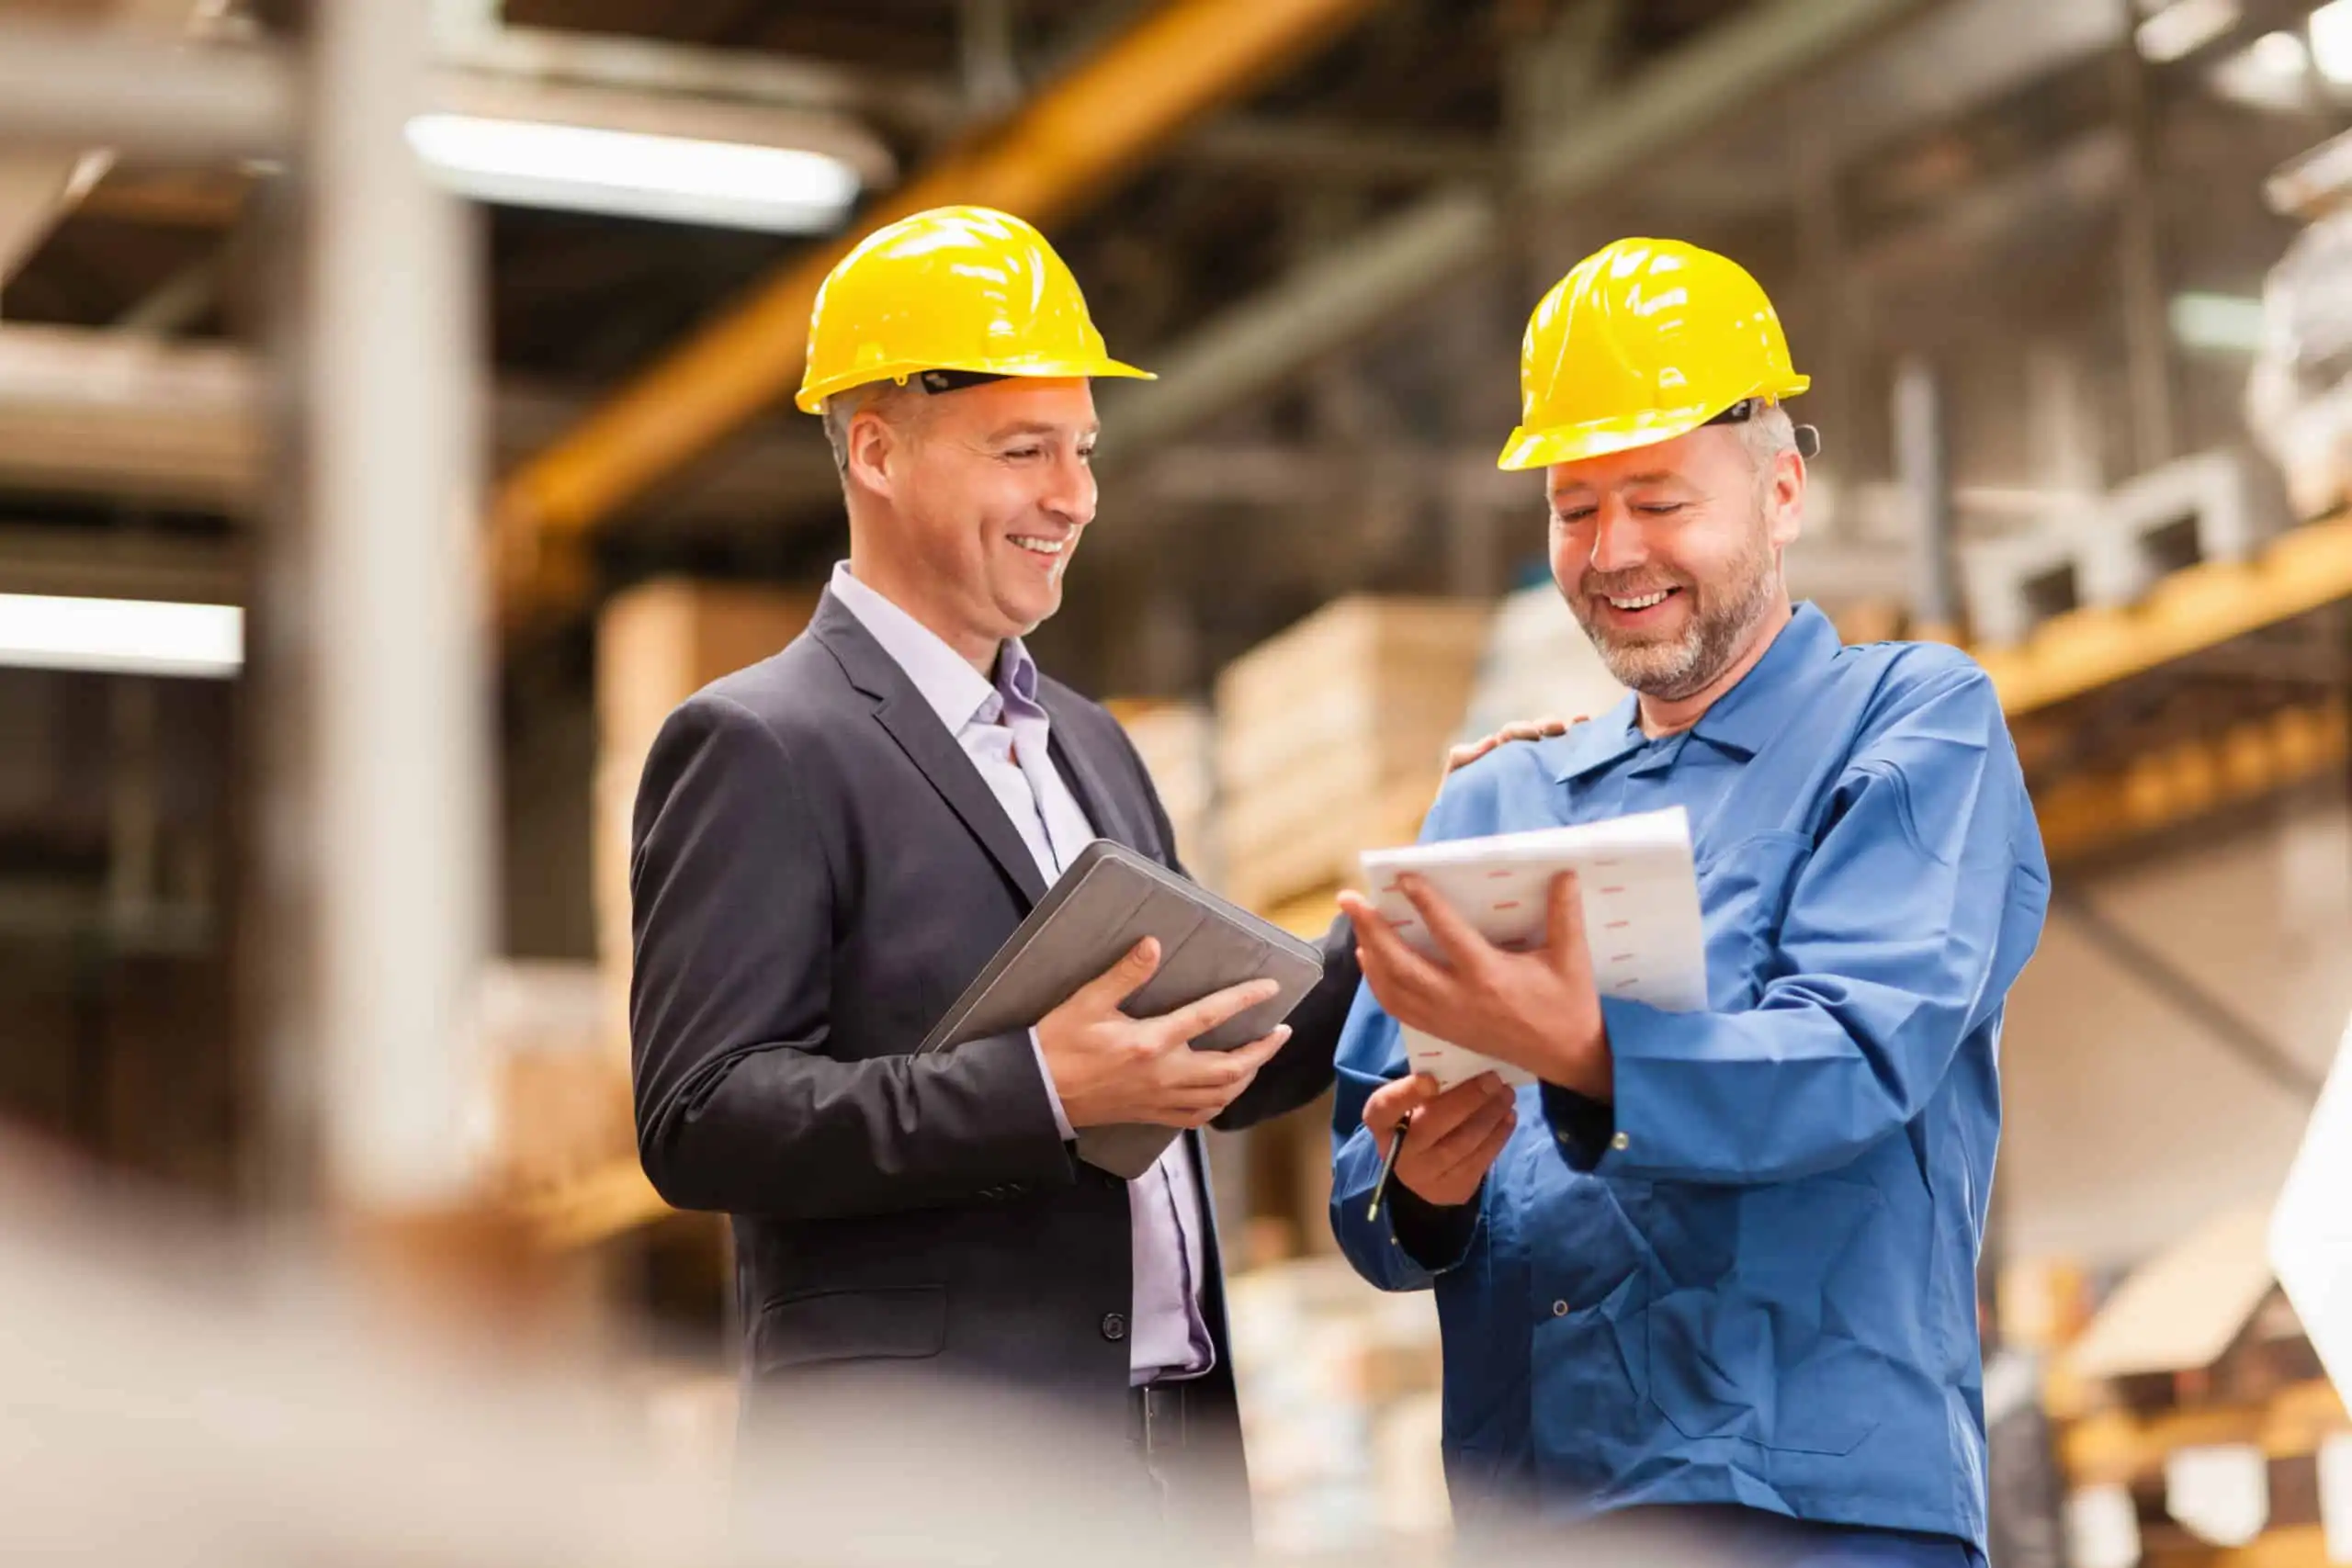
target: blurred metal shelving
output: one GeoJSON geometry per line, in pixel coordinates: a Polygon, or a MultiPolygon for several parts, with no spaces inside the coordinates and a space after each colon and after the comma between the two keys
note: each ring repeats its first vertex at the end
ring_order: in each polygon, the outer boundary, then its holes
{"type": "Polygon", "coordinates": [[[488,688],[477,570],[472,254],[459,202],[432,186],[404,139],[407,121],[427,100],[429,7],[319,0],[298,38],[172,38],[120,25],[0,24],[0,136],[31,146],[105,149],[153,167],[199,167],[240,161],[286,169],[293,199],[274,210],[267,231],[281,296],[269,364],[272,518],[257,539],[249,665],[260,693],[261,790],[252,828],[258,848],[261,1042],[288,1172],[278,1195],[371,1216],[432,1213],[464,1201],[469,1156],[461,1137],[474,1008],[487,938],[488,688]]]}

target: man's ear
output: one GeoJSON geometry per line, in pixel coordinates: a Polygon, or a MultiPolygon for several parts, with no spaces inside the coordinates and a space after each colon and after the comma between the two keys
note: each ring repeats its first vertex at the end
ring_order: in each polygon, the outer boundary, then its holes
{"type": "Polygon", "coordinates": [[[851,486],[886,498],[892,490],[890,465],[899,441],[899,434],[879,410],[870,405],[858,410],[851,418],[844,439],[845,463],[844,479],[851,486]]]}
{"type": "Polygon", "coordinates": [[[1764,499],[1770,537],[1776,547],[1784,548],[1794,542],[1802,532],[1804,497],[1808,476],[1804,459],[1799,451],[1788,450],[1776,455],[1772,476],[1764,499]]]}

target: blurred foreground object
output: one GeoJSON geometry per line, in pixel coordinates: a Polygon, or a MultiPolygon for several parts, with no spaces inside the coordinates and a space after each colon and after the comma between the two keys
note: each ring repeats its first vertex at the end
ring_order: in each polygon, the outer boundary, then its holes
{"type": "Polygon", "coordinates": [[[2347,1028],[2272,1215],[2267,1236],[2268,1259],[2340,1398],[2352,1404],[2352,1026],[2347,1028]]]}
{"type": "Polygon", "coordinates": [[[0,1559],[235,1568],[398,1562],[489,1568],[704,1568],[721,1563],[1005,1564],[1227,1562],[1174,1532],[1148,1542],[1036,1505],[1043,1479],[1082,1468],[1086,1455],[1065,1429],[998,1390],[925,1391],[921,1410],[810,1390],[786,1425],[746,1437],[760,1451],[730,1474],[721,1427],[730,1402],[711,1380],[647,1379],[644,1370],[413,1334],[307,1246],[217,1228],[181,1210],[142,1211],[93,1197],[85,1173],[0,1143],[0,1559]],[[930,1462],[953,1449],[964,1481],[950,1484],[930,1462]]]}

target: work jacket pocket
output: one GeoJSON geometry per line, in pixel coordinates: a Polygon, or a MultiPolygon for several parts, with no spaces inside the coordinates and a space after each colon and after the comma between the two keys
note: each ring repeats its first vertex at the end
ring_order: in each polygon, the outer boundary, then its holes
{"type": "Polygon", "coordinates": [[[1885,1357],[1860,1338],[1872,1331],[1881,1292],[1870,1276],[1886,1258],[1871,1234],[1884,1207],[1874,1187],[1832,1177],[1756,1188],[1688,1188],[1675,1193],[1679,1234],[1658,1234],[1659,1278],[1648,1312],[1649,1391],[1661,1414],[1686,1439],[1735,1438],[1792,1452],[1840,1455],[1852,1451],[1878,1423],[1873,1394],[1884,1375],[1885,1357]]]}

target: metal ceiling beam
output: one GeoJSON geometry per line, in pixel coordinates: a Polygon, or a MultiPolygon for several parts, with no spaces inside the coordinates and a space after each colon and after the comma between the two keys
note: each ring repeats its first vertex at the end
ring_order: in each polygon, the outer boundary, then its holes
{"type": "Polygon", "coordinates": [[[298,118],[295,70],[284,52],[273,48],[193,48],[130,34],[17,20],[0,24],[0,141],[70,147],[107,146],[153,163],[187,165],[277,156],[292,143],[298,118]]]}
{"type": "MultiPolygon", "coordinates": [[[[910,72],[891,72],[774,54],[520,27],[454,29],[442,39],[437,51],[446,79],[520,80],[869,118],[925,135],[944,136],[974,123],[973,103],[951,77],[910,72]]],[[[1214,117],[1170,143],[1168,158],[1196,165],[1339,178],[1419,179],[1478,176],[1495,173],[1495,151],[1473,137],[1408,133],[1342,120],[1229,113],[1214,117]]]]}
{"type": "Polygon", "coordinates": [[[1401,130],[1330,118],[1279,118],[1235,114],[1207,121],[1170,148],[1170,159],[1197,165],[1347,180],[1429,180],[1489,178],[1501,173],[1501,158],[1491,142],[1458,134],[1401,130]]]}
{"type": "Polygon", "coordinates": [[[548,602],[561,604],[585,588],[573,546],[590,526],[789,391],[803,364],[808,319],[817,289],[835,261],[859,238],[895,218],[945,201],[995,205],[1049,226],[1204,113],[1230,99],[1355,17],[1370,0],[1170,0],[998,126],[968,139],[865,215],[854,231],[790,265],[614,397],[571,434],[514,474],[500,491],[493,512],[503,613],[511,625],[548,602]]]}
{"type": "Polygon", "coordinates": [[[471,26],[445,29],[435,39],[435,59],[445,69],[492,78],[521,79],[861,116],[935,130],[952,129],[967,112],[953,85],[944,79],[911,73],[894,73],[752,51],[701,48],[644,39],[509,26],[471,26]]]}
{"type": "MultiPolygon", "coordinates": [[[[112,152],[50,142],[28,148],[12,148],[0,154],[0,285],[4,283],[38,251],[58,221],[81,201],[113,163],[112,152]]],[[[191,0],[89,0],[94,19],[124,29],[144,28],[159,38],[187,29],[198,10],[191,0]]]]}
{"type": "Polygon", "coordinates": [[[57,223],[90,186],[103,164],[82,152],[51,150],[16,151],[0,152],[0,285],[5,285],[39,249],[57,223]]]}
{"type": "Polygon", "coordinates": [[[1662,158],[1717,122],[1923,6],[1925,0],[1770,0],[1768,4],[1711,29],[1576,117],[1572,128],[1532,152],[1514,193],[1469,183],[1441,189],[1231,310],[1155,361],[1161,378],[1139,397],[1121,389],[1104,389],[1105,457],[1117,463],[1173,439],[1229,407],[1272,389],[1313,360],[1374,332],[1402,307],[1501,251],[1512,229],[1509,214],[1529,200],[1559,205],[1599,191],[1646,160],[1662,158]]]}
{"type": "MultiPolygon", "coordinates": [[[[265,369],[245,350],[221,344],[167,344],[133,331],[0,324],[0,490],[114,499],[245,514],[259,506],[268,472],[265,369]]],[[[813,427],[800,435],[771,424],[748,432],[661,491],[656,498],[673,515],[694,520],[774,519],[779,506],[834,493],[838,478],[823,442],[813,427]]],[[[497,455],[519,461],[572,428],[593,405],[587,397],[553,389],[508,384],[493,395],[491,439],[497,455]]],[[[151,302],[150,317],[178,310],[176,288],[151,302]]]]}

